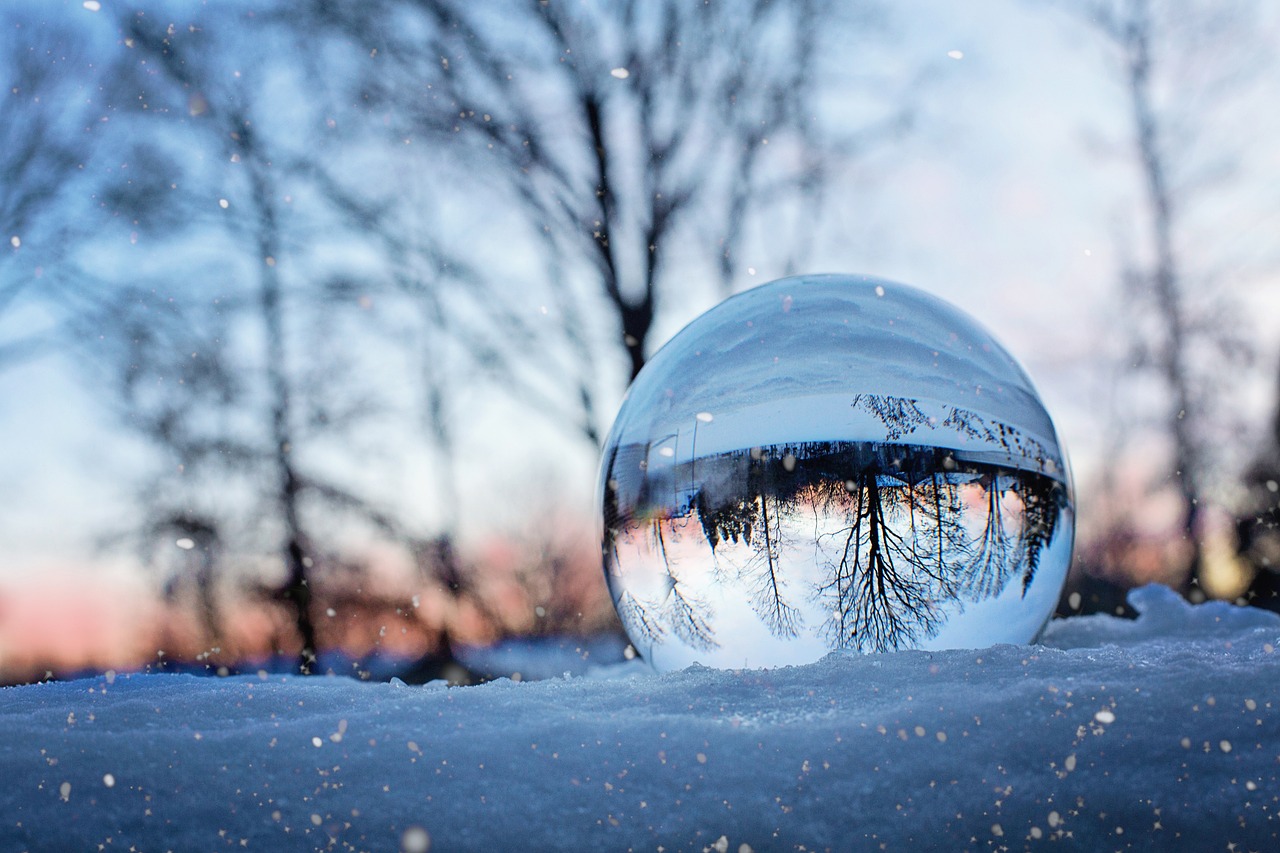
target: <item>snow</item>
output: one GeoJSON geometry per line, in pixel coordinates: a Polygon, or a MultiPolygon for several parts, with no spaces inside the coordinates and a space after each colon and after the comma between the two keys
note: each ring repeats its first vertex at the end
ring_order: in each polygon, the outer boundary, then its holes
{"type": "Polygon", "coordinates": [[[1054,623],[1042,645],[953,651],[831,656],[807,667],[723,672],[699,667],[657,677],[636,662],[565,678],[454,688],[273,676],[213,679],[182,675],[121,675],[0,690],[0,757],[7,782],[0,790],[0,850],[281,850],[723,849],[1022,849],[1058,837],[1068,849],[1276,849],[1280,728],[1280,618],[1218,603],[1191,608],[1166,589],[1148,588],[1133,593],[1137,622],[1097,616],[1054,623]]]}

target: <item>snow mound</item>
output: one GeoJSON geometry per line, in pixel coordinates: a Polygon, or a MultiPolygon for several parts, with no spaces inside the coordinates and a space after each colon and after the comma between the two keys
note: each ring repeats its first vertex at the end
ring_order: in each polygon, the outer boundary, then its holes
{"type": "Polygon", "coordinates": [[[1280,726],[1280,618],[1221,606],[1186,607],[1172,595],[1149,589],[1136,592],[1137,622],[1095,616],[1056,624],[1044,646],[999,646],[981,650],[832,656],[806,667],[734,672],[695,667],[665,676],[638,674],[634,665],[614,669],[612,678],[576,678],[449,689],[438,683],[419,688],[328,678],[135,675],[0,690],[0,751],[7,782],[0,790],[0,849],[270,850],[743,849],[1020,849],[1055,838],[1071,849],[1276,849],[1280,726]]]}
{"type": "Polygon", "coordinates": [[[1152,643],[1177,643],[1184,639],[1208,640],[1214,638],[1226,639],[1255,629],[1274,632],[1280,629],[1280,615],[1256,608],[1241,607],[1225,602],[1208,602],[1194,607],[1167,586],[1149,585],[1129,591],[1127,598],[1129,605],[1140,614],[1137,620],[1119,619],[1100,614],[1054,621],[1048,627],[1042,640],[1043,645],[1066,649],[1095,648],[1105,645],[1130,645],[1152,643]]]}

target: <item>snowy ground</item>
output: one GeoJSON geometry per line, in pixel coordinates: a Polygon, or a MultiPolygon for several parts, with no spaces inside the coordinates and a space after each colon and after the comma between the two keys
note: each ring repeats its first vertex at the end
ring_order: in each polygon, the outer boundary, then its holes
{"type": "Polygon", "coordinates": [[[1278,850],[1280,794],[1280,618],[1216,604],[1192,609],[1163,589],[1136,592],[1137,623],[1102,616],[1056,623],[1043,646],[829,658],[808,667],[725,673],[696,667],[658,678],[632,664],[583,677],[451,689],[274,676],[207,679],[177,675],[141,675],[9,688],[0,692],[0,850],[516,850],[520,849],[693,850],[1025,849],[1058,840],[1067,849],[1278,850]]]}

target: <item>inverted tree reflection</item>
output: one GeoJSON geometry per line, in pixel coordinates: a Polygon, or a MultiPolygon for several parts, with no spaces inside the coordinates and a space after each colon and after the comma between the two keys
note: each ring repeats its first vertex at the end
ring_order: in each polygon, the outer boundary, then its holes
{"type": "Polygon", "coordinates": [[[618,490],[606,491],[611,572],[618,573],[617,544],[635,547],[643,526],[656,579],[637,584],[612,579],[622,618],[649,642],[660,642],[668,630],[693,648],[708,649],[727,639],[714,636],[715,619],[709,601],[723,584],[737,589],[772,636],[789,639],[812,630],[832,648],[882,651],[916,645],[936,636],[950,614],[967,604],[998,597],[1019,573],[1024,596],[1066,505],[1065,485],[1050,477],[931,446],[879,443],[825,442],[751,449],[697,459],[698,481],[693,482],[684,466],[672,465],[668,476],[649,470],[643,500],[629,508],[618,505],[618,490]]]}
{"type": "MultiPolygon", "coordinates": [[[[719,646],[709,621],[713,614],[709,604],[682,582],[676,564],[667,554],[667,537],[681,535],[680,528],[672,519],[659,516],[648,520],[644,534],[648,538],[650,547],[658,558],[661,572],[642,596],[627,590],[615,595],[615,605],[620,617],[628,627],[633,637],[650,646],[663,641],[668,630],[689,647],[702,651],[709,651],[719,646]]],[[[612,565],[617,563],[616,542],[606,541],[606,559],[612,556],[612,565]]]]}
{"type": "Polygon", "coordinates": [[[696,493],[692,507],[712,552],[713,570],[721,581],[746,583],[752,609],[775,636],[792,638],[797,635],[803,620],[799,609],[789,601],[789,583],[783,568],[785,508],[768,495],[767,470],[760,453],[748,453],[749,463],[746,470],[747,489],[745,499],[734,502],[717,501],[712,493],[704,488],[696,493]],[[719,559],[718,547],[723,542],[744,545],[749,557],[739,565],[726,567],[726,561],[719,559]]]}
{"type": "Polygon", "coordinates": [[[841,484],[827,484],[820,492],[821,505],[813,505],[815,523],[826,528],[817,538],[818,567],[825,580],[817,585],[817,592],[830,616],[822,630],[832,647],[883,650],[920,641],[936,634],[941,622],[940,601],[954,596],[947,559],[960,539],[959,525],[954,522],[958,490],[935,476],[914,484],[882,476],[873,466],[841,484]]]}

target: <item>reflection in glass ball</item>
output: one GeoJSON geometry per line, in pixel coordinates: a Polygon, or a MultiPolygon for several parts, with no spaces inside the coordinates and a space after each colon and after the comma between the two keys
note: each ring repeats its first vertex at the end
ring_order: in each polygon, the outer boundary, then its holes
{"type": "Polygon", "coordinates": [[[985,330],[948,303],[904,285],[857,276],[825,275],[785,278],[735,296],[693,321],[654,356],[630,387],[604,449],[601,476],[604,567],[615,606],[636,650],[661,672],[696,663],[727,668],[801,664],[838,649],[872,652],[985,646],[1033,641],[1054,611],[1072,555],[1074,513],[1069,471],[1050,418],[1023,370],[985,330]]]}

